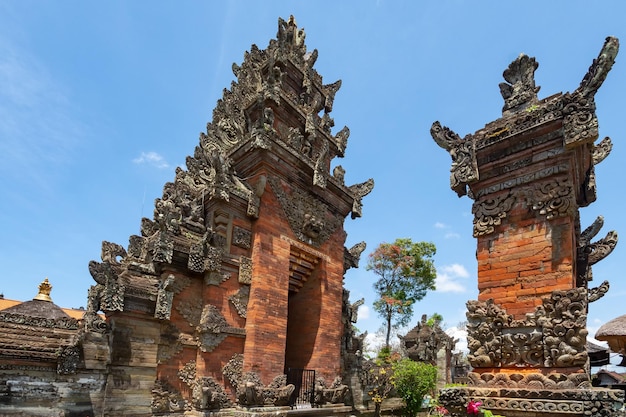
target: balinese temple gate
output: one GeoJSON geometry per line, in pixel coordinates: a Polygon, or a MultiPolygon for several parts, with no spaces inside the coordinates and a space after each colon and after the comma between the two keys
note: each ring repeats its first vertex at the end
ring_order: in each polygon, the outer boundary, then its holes
{"type": "Polygon", "coordinates": [[[291,20],[279,19],[277,38],[264,51],[253,45],[241,65],[232,65],[236,79],[218,102],[205,133],[201,133],[194,154],[186,159],[187,170],[177,168],[174,182],[165,184],[162,197],[156,200],[153,219],[142,218],[141,235],[131,236],[128,247],[103,241],[101,262],[90,262],[90,271],[97,284],[90,289],[86,329],[81,341],[87,362],[97,367],[99,358],[108,375],[103,397],[102,414],[142,416],[163,413],[202,412],[232,407],[293,406],[293,391],[298,389],[302,370],[315,371],[315,379],[307,389],[311,394],[315,383],[316,404],[344,403],[347,387],[340,378],[347,374],[349,346],[345,313],[352,311],[342,285],[345,269],[357,266],[364,242],[345,249],[344,218],[361,216],[362,198],[373,190],[373,180],[349,186],[344,183],[344,169],[337,164],[330,173],[332,159],[344,156],[350,129],[344,127],[333,134],[332,104],[342,81],[326,84],[313,67],[319,52],[306,50],[304,32],[291,20]],[[290,369],[300,372],[295,381],[288,381],[290,369]],[[97,313],[101,310],[106,316],[106,323],[97,313]]]}
{"type": "Polygon", "coordinates": [[[601,216],[581,232],[578,209],[596,201],[596,183],[594,166],[606,158],[612,147],[608,137],[598,142],[598,127],[594,97],[613,65],[618,49],[618,40],[609,37],[577,89],[573,93],[557,94],[539,101],[533,75],[539,64],[534,59],[522,54],[504,72],[505,83],[499,85],[505,102],[502,117],[474,133],[463,138],[437,122],[432,125],[431,134],[437,144],[449,152],[452,158],[451,187],[460,196],[467,195],[473,199],[473,233],[477,240],[478,282],[479,298],[467,303],[469,361],[474,369],[470,376],[471,384],[466,387],[443,389],[440,399],[455,415],[465,415],[465,408],[469,401],[480,401],[485,409],[508,417],[587,416],[608,416],[623,403],[623,391],[591,388],[586,344],[588,307],[608,291],[608,281],[593,287],[591,266],[611,253],[617,242],[617,234],[612,231],[602,238],[594,240],[603,223],[601,216]]]}

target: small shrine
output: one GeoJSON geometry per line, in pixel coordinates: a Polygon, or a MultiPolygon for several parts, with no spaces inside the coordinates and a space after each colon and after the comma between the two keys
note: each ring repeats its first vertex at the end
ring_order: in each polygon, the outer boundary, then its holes
{"type": "Polygon", "coordinates": [[[437,387],[442,389],[445,385],[453,382],[453,351],[455,347],[456,340],[448,335],[440,326],[440,320],[436,318],[428,320],[426,315],[422,315],[420,322],[404,336],[399,336],[406,354],[408,358],[414,361],[428,363],[437,367],[438,373],[437,387]]]}
{"type": "Polygon", "coordinates": [[[472,367],[467,388],[443,389],[440,399],[450,410],[463,414],[469,401],[480,401],[487,410],[510,417],[525,416],[608,416],[623,403],[623,391],[592,389],[589,372],[589,356],[586,349],[587,315],[590,303],[599,300],[609,289],[608,281],[594,285],[591,267],[610,254],[617,242],[617,234],[612,231],[594,241],[603,224],[602,216],[583,230],[580,224],[579,209],[596,201],[596,179],[594,167],[608,157],[612,144],[608,137],[596,143],[599,136],[594,97],[612,67],[618,51],[618,39],[609,37],[576,90],[571,93],[555,94],[543,99],[538,99],[534,76],[538,64],[535,59],[522,54],[504,71],[500,91],[504,99],[502,117],[463,138],[438,122],[432,125],[431,134],[436,143],[452,156],[450,186],[460,196],[468,195],[473,201],[473,233],[477,240],[478,282],[479,298],[467,303],[469,361],[472,367]]]}

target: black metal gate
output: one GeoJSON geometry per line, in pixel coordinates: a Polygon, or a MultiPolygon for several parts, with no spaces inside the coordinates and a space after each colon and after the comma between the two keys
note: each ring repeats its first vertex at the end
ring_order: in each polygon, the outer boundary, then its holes
{"type": "Polygon", "coordinates": [[[287,371],[287,384],[294,384],[295,389],[291,396],[289,405],[292,407],[314,407],[315,370],[299,369],[289,368],[287,371]]]}

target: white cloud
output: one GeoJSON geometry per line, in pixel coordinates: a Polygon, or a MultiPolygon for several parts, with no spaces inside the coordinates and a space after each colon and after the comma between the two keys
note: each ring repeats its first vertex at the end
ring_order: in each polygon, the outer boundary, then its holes
{"type": "Polygon", "coordinates": [[[442,230],[446,230],[446,234],[445,232],[444,237],[446,239],[458,239],[460,238],[460,234],[452,231],[451,232],[452,226],[449,225],[441,222],[436,222],[433,226],[434,228],[442,230]]]}
{"type": "Polygon", "coordinates": [[[370,308],[366,305],[361,305],[358,309],[358,319],[361,320],[366,320],[370,318],[370,308]]]}
{"type": "Polygon", "coordinates": [[[464,265],[456,264],[445,265],[437,269],[436,286],[438,292],[462,292],[466,291],[465,286],[458,280],[469,278],[469,274],[464,265]]]}
{"type": "Polygon", "coordinates": [[[445,333],[452,338],[457,340],[456,342],[454,352],[468,352],[467,341],[467,332],[464,328],[460,328],[455,326],[456,327],[451,327],[445,330],[445,333]]]}
{"type": "Polygon", "coordinates": [[[133,158],[133,163],[138,164],[145,164],[153,166],[159,169],[164,169],[169,167],[169,165],[165,159],[159,154],[155,152],[152,151],[148,152],[142,152],[140,156],[134,159],[133,158]]]}

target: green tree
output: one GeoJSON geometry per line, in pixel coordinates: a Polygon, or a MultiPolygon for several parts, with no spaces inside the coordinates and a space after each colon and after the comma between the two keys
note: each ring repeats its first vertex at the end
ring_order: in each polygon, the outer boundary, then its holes
{"type": "Polygon", "coordinates": [[[386,333],[385,346],[389,348],[389,342],[392,326],[396,328],[407,325],[413,314],[413,304],[423,298],[429,290],[435,290],[436,272],[432,258],[436,252],[436,248],[433,243],[425,242],[414,243],[410,238],[401,238],[392,243],[381,243],[369,256],[367,270],[373,271],[380,278],[373,284],[379,298],[373,304],[374,308],[385,321],[386,325],[386,333]]]}
{"type": "Polygon", "coordinates": [[[437,368],[431,364],[420,362],[416,362],[406,358],[393,364],[393,375],[391,381],[400,397],[404,399],[407,416],[414,417],[421,408],[423,398],[430,392],[436,388],[437,374],[437,368]]]}

